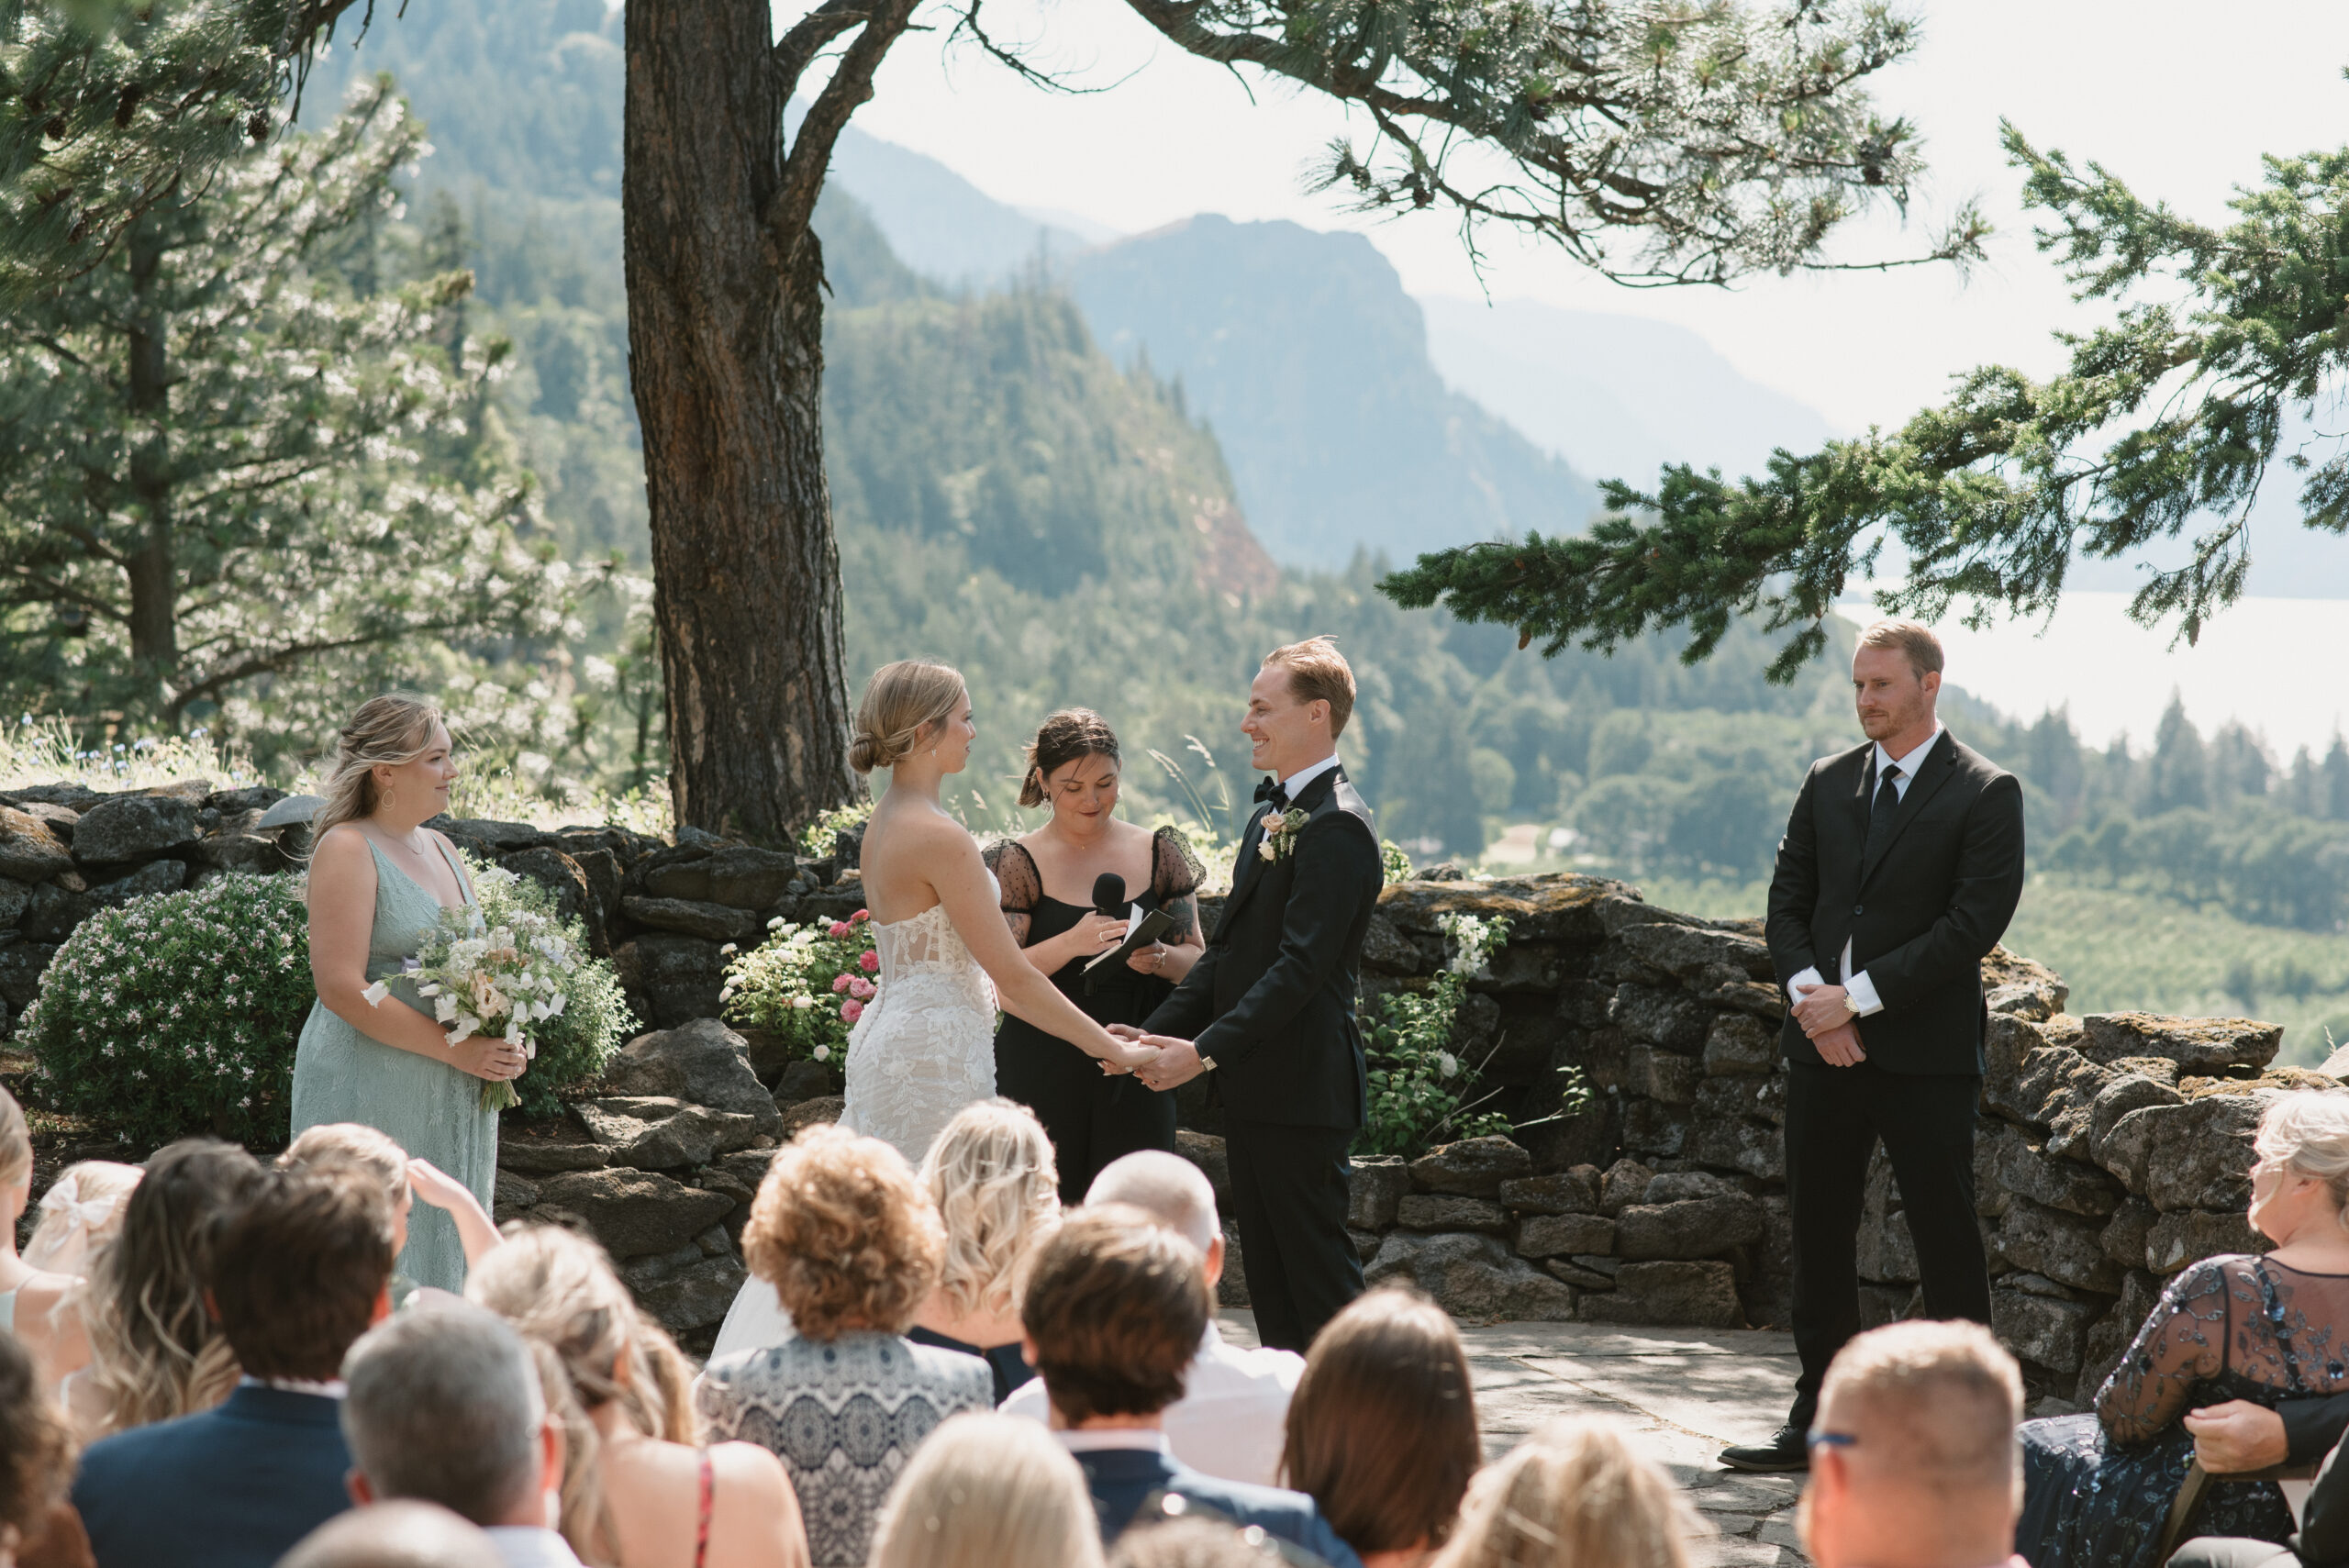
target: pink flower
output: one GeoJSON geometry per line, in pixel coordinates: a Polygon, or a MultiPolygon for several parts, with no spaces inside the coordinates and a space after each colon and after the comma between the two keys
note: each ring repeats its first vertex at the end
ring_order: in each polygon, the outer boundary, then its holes
{"type": "Polygon", "coordinates": [[[871,920],[870,909],[859,909],[852,916],[852,923],[863,923],[871,920]]]}
{"type": "Polygon", "coordinates": [[[852,998],[841,1005],[841,1016],[844,1021],[853,1024],[860,1018],[863,1011],[863,1003],[852,998]]]}
{"type": "Polygon", "coordinates": [[[832,991],[836,994],[849,992],[852,983],[852,976],[844,973],[836,976],[831,986],[832,991]]]}
{"type": "Polygon", "coordinates": [[[879,967],[879,959],[876,951],[867,951],[859,958],[859,965],[866,974],[876,973],[879,967]]]}
{"type": "Polygon", "coordinates": [[[829,929],[829,934],[835,939],[841,939],[850,936],[852,928],[848,922],[834,921],[829,929]]]}
{"type": "Polygon", "coordinates": [[[851,995],[859,999],[867,999],[875,994],[877,987],[870,982],[861,978],[855,978],[851,981],[849,991],[851,995]]]}

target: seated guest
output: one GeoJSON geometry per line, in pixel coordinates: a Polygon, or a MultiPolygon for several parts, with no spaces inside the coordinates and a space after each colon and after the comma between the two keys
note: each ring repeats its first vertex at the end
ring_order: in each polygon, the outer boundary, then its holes
{"type": "Polygon", "coordinates": [[[1356,1568],[1357,1557],[1321,1518],[1311,1498],[1298,1493],[1221,1480],[1193,1470],[1174,1458],[1162,1428],[1161,1413],[1180,1396],[1185,1371],[1197,1351],[1213,1304],[1202,1261],[1197,1250],[1136,1209],[1107,1206],[1077,1210],[1042,1247],[1030,1270],[1022,1306],[1025,1351],[1045,1387],[1053,1428],[1085,1470],[1105,1540],[1114,1541],[1150,1496],[1170,1495],[1290,1542],[1338,1568],[1356,1568]]]}
{"type": "Polygon", "coordinates": [[[73,1445],[68,1430],[27,1351],[12,1337],[0,1333],[0,1568],[17,1568],[17,1563],[37,1562],[64,1566],[90,1562],[79,1522],[65,1499],[73,1467],[73,1445]]]}
{"type": "Polygon", "coordinates": [[[921,1445],[892,1490],[878,1524],[869,1568],[1007,1568],[1031,1563],[1042,1568],[1102,1568],[1100,1537],[1083,1473],[1070,1456],[1036,1424],[989,1414],[963,1414],[949,1418],[921,1445]]]}
{"type": "Polygon", "coordinates": [[[2241,1538],[2211,1537],[2190,1540],[2170,1556],[2167,1568],[2349,1568],[2349,1467],[2342,1463],[2343,1447],[2336,1447],[2322,1462],[2303,1508],[2299,1529],[2283,1544],[2241,1538]]]}
{"type": "Polygon", "coordinates": [[[17,1100],[4,1088],[0,1088],[0,1332],[10,1333],[31,1354],[44,1383],[51,1385],[80,1365],[86,1352],[82,1334],[68,1332],[71,1354],[56,1331],[52,1318],[74,1284],[72,1276],[37,1270],[18,1255],[16,1241],[18,1223],[30,1203],[34,1155],[26,1118],[17,1100]]]}
{"type": "Polygon", "coordinates": [[[903,1337],[941,1276],[944,1240],[937,1212],[894,1147],[827,1123],[805,1129],[775,1155],[753,1203],[741,1242],[748,1268],[771,1284],[797,1333],[784,1343],[713,1358],[697,1385],[697,1404],[713,1438],[756,1440],[778,1452],[790,1474],[817,1568],[863,1568],[879,1505],[916,1447],[945,1417],[989,1407],[992,1381],[986,1363],[968,1355],[916,1344],[903,1337]]]}
{"type": "Polygon", "coordinates": [[[1822,1383],[1802,1516],[1805,1546],[1817,1568],[1992,1568],[2011,1563],[2015,1517],[2021,1485],[2016,1433],[2023,1399],[2018,1364],[1986,1328],[1970,1322],[1913,1322],[1889,1324],[1854,1338],[1834,1357],[1822,1383]]]}
{"type": "Polygon", "coordinates": [[[272,1174],[256,1182],[241,1206],[219,1219],[212,1243],[209,1297],[244,1378],[222,1407],[106,1437],[87,1450],[72,1493],[100,1568],[134,1568],[166,1562],[187,1568],[267,1568],[323,1521],[349,1507],[343,1482],[351,1462],[339,1431],[338,1377],[344,1354],[372,1323],[389,1313],[388,1284],[395,1252],[390,1202],[369,1173],[351,1165],[272,1174]]]}
{"type": "Polygon", "coordinates": [[[1108,1568],[1286,1568],[1286,1561],[1259,1535],[1252,1539],[1229,1523],[1197,1518],[1175,1517],[1160,1523],[1136,1523],[1119,1539],[1109,1559],[1108,1568]]]}
{"type": "Polygon", "coordinates": [[[1432,1561],[1437,1568],[1687,1568],[1687,1540],[1703,1529],[1663,1468],[1637,1452],[1616,1426],[1593,1419],[1569,1419],[1552,1423],[1531,1436],[1473,1481],[1452,1539],[1432,1561]]]}
{"type": "Polygon", "coordinates": [[[119,1233],[126,1200],[143,1174],[142,1167],[108,1161],[81,1161],[63,1168],[39,1203],[39,1218],[21,1254],[26,1263],[36,1270],[71,1276],[84,1275],[95,1249],[119,1233]]]}
{"type": "MultiPolygon", "coordinates": [[[[325,1123],[304,1129],[275,1162],[280,1168],[301,1169],[328,1158],[353,1162],[376,1173],[392,1197],[398,1250],[405,1251],[413,1205],[417,1199],[448,1214],[454,1224],[469,1271],[502,1240],[493,1220],[470,1190],[424,1160],[408,1156],[396,1141],[378,1129],[356,1123],[325,1123]]],[[[414,1282],[395,1272],[393,1297],[395,1307],[405,1307],[417,1287],[414,1282]]]]}
{"type": "Polygon", "coordinates": [[[1317,1334],[1286,1417],[1283,1482],[1313,1497],[1329,1525],[1360,1554],[1366,1568],[1419,1568],[1447,1538],[1482,1453],[1470,1373],[1462,1342],[1449,1315],[1425,1296],[1404,1288],[1381,1288],[1354,1300],[1317,1334]]]}
{"type": "Polygon", "coordinates": [[[583,1560],[630,1568],[805,1568],[807,1550],[798,1507],[781,1462],[769,1451],[743,1441],[701,1446],[697,1433],[664,1441],[666,1411],[642,1397],[649,1378],[640,1347],[649,1327],[601,1248],[587,1237],[543,1226],[518,1228],[469,1273],[465,1294],[549,1350],[580,1418],[566,1424],[563,1533],[583,1560]]]}
{"type": "Polygon", "coordinates": [[[278,1563],[278,1568],[501,1568],[497,1553],[484,1531],[444,1507],[422,1502],[397,1500],[351,1509],[317,1528],[278,1563]]]}
{"type": "Polygon", "coordinates": [[[171,1145],[152,1155],[126,1205],[119,1238],[95,1256],[86,1283],[72,1297],[90,1343],[90,1365],[67,1380],[65,1398],[77,1429],[87,1439],[189,1415],[217,1406],[236,1386],[239,1372],[233,1352],[203,1299],[213,1231],[218,1218],[239,1207],[263,1179],[262,1167],[243,1150],[217,1140],[194,1138],[171,1145]]]}
{"type": "MultiPolygon", "coordinates": [[[[2175,1274],[2130,1347],[2097,1395],[2095,1414],[2029,1421],[2021,1429],[2025,1493],[2016,1547],[2037,1568],[2083,1563],[2099,1568],[2150,1568],[2166,1511],[2196,1451],[2198,1424],[2238,1425],[2226,1415],[2239,1401],[2271,1408],[2287,1400],[2349,1393],[2349,1365],[2336,1349],[2349,1330],[2349,1094],[2298,1090],[2271,1098],[2258,1122],[2249,1220],[2277,1244],[2266,1254],[2230,1254],[2202,1259],[2175,1274]]],[[[2283,1542],[2293,1527],[2276,1484],[2221,1480],[2210,1485],[2196,1533],[2283,1542]]]]}
{"type": "Polygon", "coordinates": [[[544,1399],[532,1351],[517,1332],[495,1315],[462,1300],[436,1298],[379,1325],[352,1347],[346,1362],[342,1429],[352,1461],[350,1493],[362,1506],[396,1498],[438,1503],[486,1531],[504,1568],[578,1568],[579,1559],[553,1526],[560,1514],[564,1441],[544,1399]]]}
{"type": "Polygon", "coordinates": [[[996,1403],[1034,1375],[1019,1353],[1019,1324],[1015,1290],[1018,1268],[1030,1250],[1057,1223],[1060,1207],[1052,1146],[1031,1111],[1012,1101],[999,1097],[973,1103],[956,1115],[931,1143],[918,1175],[941,1218],[946,1237],[942,1273],[907,1337],[916,1342],[981,1356],[991,1367],[996,1403]]]}
{"type": "MultiPolygon", "coordinates": [[[[1163,1412],[1163,1429],[1174,1457],[1194,1470],[1229,1480],[1268,1485],[1276,1484],[1282,1453],[1283,1420],[1306,1363],[1303,1357],[1286,1350],[1241,1348],[1226,1343],[1211,1316],[1186,1373],[1183,1396],[1163,1412]]],[[[1225,1258],[1225,1241],[1211,1186],[1201,1170],[1188,1160],[1154,1150],[1124,1155],[1100,1171],[1086,1197],[1088,1205],[1124,1205],[1144,1211],[1202,1253],[1210,1287],[1220,1278],[1225,1258]]],[[[1000,1404],[1003,1412],[1045,1421],[1049,1407],[1041,1384],[1030,1383],[1000,1404]]]]}

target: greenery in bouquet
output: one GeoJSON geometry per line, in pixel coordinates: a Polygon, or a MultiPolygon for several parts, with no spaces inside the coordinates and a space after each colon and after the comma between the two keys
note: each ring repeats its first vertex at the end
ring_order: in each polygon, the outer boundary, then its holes
{"type": "MultiPolygon", "coordinates": [[[[1470,978],[1485,969],[1505,941],[1509,928],[1507,919],[1456,913],[1437,917],[1453,952],[1445,967],[1422,991],[1393,991],[1378,998],[1367,1045],[1369,1118],[1358,1140],[1363,1152],[1414,1157],[1439,1144],[1466,1138],[1513,1131],[1508,1116],[1484,1109],[1501,1091],[1483,1088],[1481,1074],[1493,1051],[1473,1064],[1457,1054],[1457,1020],[1470,978]]],[[[1588,1101],[1588,1089],[1576,1071],[1563,1072],[1557,1115],[1572,1115],[1588,1101]]]]}
{"type": "Polygon", "coordinates": [[[518,1106],[528,1117],[559,1115],[561,1092],[598,1076],[636,1021],[627,1006],[618,975],[608,962],[593,956],[581,922],[558,917],[557,895],[544,884],[468,855],[469,873],[480,908],[481,931],[474,931],[471,917],[453,911],[420,958],[419,978],[429,984],[437,972],[444,983],[428,1000],[444,1023],[471,1016],[478,1031],[522,1037],[532,1055],[523,1076],[510,1084],[484,1084],[484,1106],[518,1106]],[[486,942],[502,931],[505,940],[465,955],[471,969],[461,986],[444,984],[461,978],[448,958],[455,942],[486,942]],[[470,973],[481,973],[507,1006],[485,1014],[473,1005],[491,998],[473,995],[470,973]],[[495,978],[502,973],[518,979],[527,971],[532,985],[506,990],[495,978]]]}
{"type": "Polygon", "coordinates": [[[869,911],[859,908],[849,919],[799,923],[771,920],[769,938],[755,950],[735,956],[726,971],[720,1007],[728,1021],[764,1030],[782,1043],[788,1057],[837,1064],[844,1062],[848,1035],[877,993],[879,963],[869,911]]]}
{"type": "Polygon", "coordinates": [[[265,1146],[284,1141],[289,1126],[291,1078],[297,1039],[315,998],[300,879],[238,873],[214,878],[197,889],[146,897],[92,915],[76,928],[48,966],[38,998],[19,1022],[17,1040],[39,1060],[25,1084],[28,1098],[45,1108],[87,1119],[147,1148],[200,1132],[265,1146]]]}

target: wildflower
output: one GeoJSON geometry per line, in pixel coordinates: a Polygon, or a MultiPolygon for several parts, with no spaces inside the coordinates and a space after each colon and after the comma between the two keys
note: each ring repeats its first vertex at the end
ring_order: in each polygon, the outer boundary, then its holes
{"type": "Polygon", "coordinates": [[[860,956],[859,965],[866,974],[877,973],[880,963],[877,952],[869,951],[860,956]]]}
{"type": "Polygon", "coordinates": [[[729,942],[719,948],[720,956],[734,955],[739,950],[738,943],[729,942]]]}

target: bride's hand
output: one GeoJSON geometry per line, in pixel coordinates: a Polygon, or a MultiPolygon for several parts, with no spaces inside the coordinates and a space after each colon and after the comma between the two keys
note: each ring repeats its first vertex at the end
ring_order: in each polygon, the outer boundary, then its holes
{"type": "Polygon", "coordinates": [[[501,1036],[476,1034],[451,1047],[451,1063],[462,1071],[488,1082],[507,1082],[520,1076],[527,1062],[521,1047],[510,1044],[501,1036]]]}
{"type": "Polygon", "coordinates": [[[1116,1040],[1116,1052],[1099,1058],[1104,1073],[1113,1076],[1128,1074],[1155,1060],[1159,1053],[1157,1048],[1113,1037],[1116,1040]]]}

